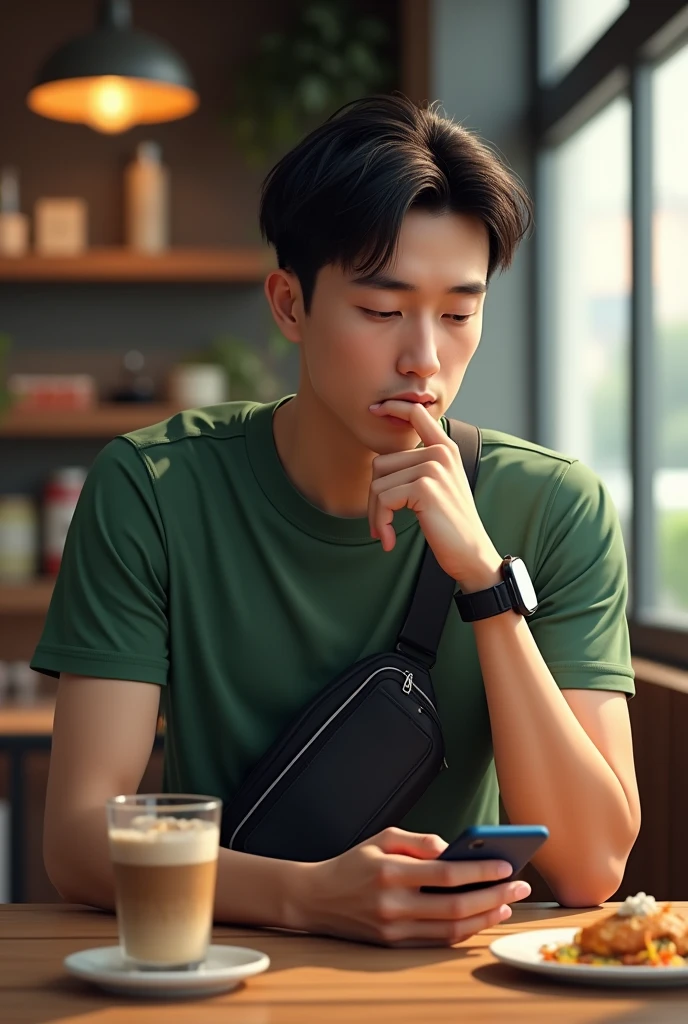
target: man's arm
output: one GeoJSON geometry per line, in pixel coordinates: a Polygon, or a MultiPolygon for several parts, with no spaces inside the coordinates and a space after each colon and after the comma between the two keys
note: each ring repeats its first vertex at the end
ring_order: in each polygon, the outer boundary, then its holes
{"type": "Polygon", "coordinates": [[[533,860],[560,902],[574,906],[595,905],[609,898],[621,883],[626,861],[640,827],[640,807],[634,767],[630,725],[626,695],[602,690],[560,690],[546,664],[525,620],[513,612],[473,623],[489,709],[497,772],[504,806],[512,823],[543,823],[549,828],[550,838],[533,860]]]}
{"type": "MultiPolygon", "coordinates": [[[[109,796],[137,792],[153,746],[158,715],[160,687],[156,685],[138,682],[63,676],[60,682],[56,706],[44,825],[44,860],[49,877],[60,894],[68,901],[114,909],[114,884],[108,849],[105,804],[109,796]]],[[[272,862],[221,849],[219,859],[215,919],[277,925],[283,923],[285,882],[293,866],[272,862]]]]}
{"type": "MultiPolygon", "coordinates": [[[[460,895],[433,895],[420,893],[421,886],[452,886],[497,880],[511,873],[509,865],[491,861],[454,863],[436,860],[447,845],[440,837],[388,829],[331,860],[312,864],[283,861],[220,849],[214,914],[215,921],[294,928],[393,946],[445,946],[461,940],[510,916],[508,904],[529,895],[529,885],[519,882],[506,882],[460,895]]],[[[137,792],[153,746],[158,712],[159,686],[145,683],[63,675],[58,689],[44,828],[44,858],[50,879],[65,900],[112,910],[114,906],[114,883],[108,851],[105,805],[108,796],[137,792]]]]}

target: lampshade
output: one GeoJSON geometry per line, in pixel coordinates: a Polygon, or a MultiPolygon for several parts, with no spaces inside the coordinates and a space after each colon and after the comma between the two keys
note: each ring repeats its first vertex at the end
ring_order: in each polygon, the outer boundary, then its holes
{"type": "Polygon", "coordinates": [[[62,121],[84,123],[101,132],[118,134],[137,124],[157,123],[181,118],[190,114],[197,108],[199,101],[189,70],[179,55],[165,43],[149,34],[132,30],[130,0],[101,0],[96,30],[63,45],[48,58],[39,72],[27,97],[27,103],[31,110],[45,117],[62,121]]]}

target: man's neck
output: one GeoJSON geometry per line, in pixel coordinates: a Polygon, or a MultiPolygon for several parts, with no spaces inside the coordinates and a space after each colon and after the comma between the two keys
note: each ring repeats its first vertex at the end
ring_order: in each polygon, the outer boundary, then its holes
{"type": "Polygon", "coordinates": [[[349,518],[366,516],[374,453],[362,447],[336,418],[311,393],[300,394],[278,408],[273,418],[273,432],[278,455],[291,482],[313,505],[332,515],[349,518]]]}

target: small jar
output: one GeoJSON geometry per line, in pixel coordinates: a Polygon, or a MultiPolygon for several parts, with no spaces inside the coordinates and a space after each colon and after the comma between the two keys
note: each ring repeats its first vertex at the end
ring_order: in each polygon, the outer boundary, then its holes
{"type": "Polygon", "coordinates": [[[32,498],[27,495],[0,495],[0,579],[6,582],[23,582],[32,578],[37,571],[38,553],[38,520],[36,507],[32,498]]]}
{"type": "Polygon", "coordinates": [[[170,376],[170,401],[177,409],[201,408],[221,404],[227,401],[228,383],[228,375],[222,365],[210,363],[182,363],[174,367],[170,376]]]}
{"type": "Polygon", "coordinates": [[[56,471],[48,478],[44,493],[43,518],[44,531],[43,542],[43,564],[44,572],[49,575],[57,575],[60,566],[67,533],[88,471],[82,467],[68,467],[56,471]]]}

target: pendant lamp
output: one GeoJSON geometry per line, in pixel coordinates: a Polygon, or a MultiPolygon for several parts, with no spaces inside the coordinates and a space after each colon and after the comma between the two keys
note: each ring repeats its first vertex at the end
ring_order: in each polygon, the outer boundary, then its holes
{"type": "Polygon", "coordinates": [[[96,29],[63,45],[44,62],[27,97],[28,108],[41,116],[62,121],[83,123],[98,131],[111,134],[123,132],[137,124],[150,124],[178,119],[190,114],[197,108],[199,101],[189,70],[180,56],[164,42],[150,35],[131,29],[131,0],[100,0],[96,29]]]}

